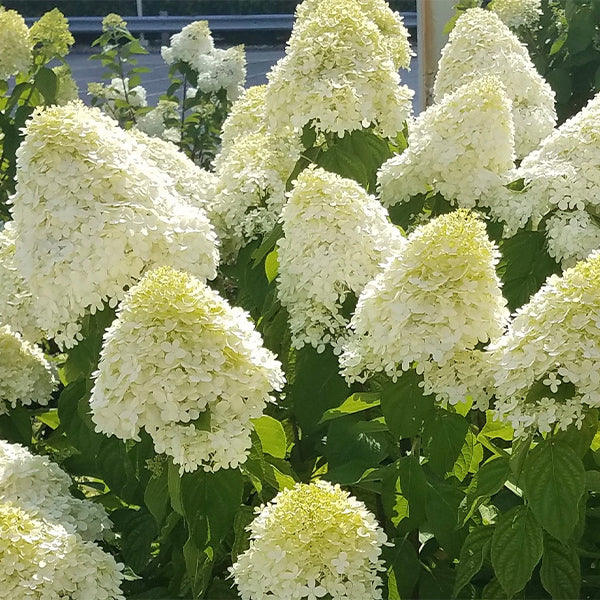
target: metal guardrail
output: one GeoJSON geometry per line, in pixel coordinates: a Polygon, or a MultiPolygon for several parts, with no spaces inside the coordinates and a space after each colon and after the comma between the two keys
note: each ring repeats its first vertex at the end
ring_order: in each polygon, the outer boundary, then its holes
{"type": "MultiPolygon", "coordinates": [[[[168,33],[180,31],[183,27],[197,20],[207,20],[212,31],[217,32],[262,31],[291,31],[293,24],[294,16],[290,14],[263,14],[261,15],[216,15],[194,16],[125,16],[129,31],[136,34],[147,33],[168,33]]],[[[102,17],[69,17],[70,32],[77,33],[92,33],[99,34],[102,30],[102,17]]],[[[417,26],[417,14],[412,12],[402,13],[406,27],[414,30],[417,26]]],[[[38,19],[27,18],[26,21],[29,27],[38,19]]]]}

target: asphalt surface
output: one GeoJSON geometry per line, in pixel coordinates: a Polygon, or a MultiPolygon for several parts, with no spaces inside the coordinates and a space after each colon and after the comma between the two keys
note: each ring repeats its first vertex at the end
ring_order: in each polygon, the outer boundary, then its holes
{"type": "MultiPolygon", "coordinates": [[[[138,65],[151,68],[151,72],[142,74],[142,85],[146,88],[148,104],[152,106],[156,105],[160,96],[165,93],[168,86],[168,68],[157,49],[153,49],[148,55],[142,55],[138,57],[138,65]]],[[[274,64],[284,55],[284,47],[246,47],[247,65],[247,86],[259,85],[267,82],[266,75],[274,64]]],[[[82,99],[87,98],[87,84],[91,82],[100,82],[104,70],[100,62],[95,60],[89,60],[92,51],[88,52],[73,52],[67,58],[79,87],[82,99]]],[[[402,81],[417,92],[417,59],[413,57],[410,71],[401,71],[402,81]]],[[[415,112],[418,105],[417,93],[414,100],[415,112]]]]}

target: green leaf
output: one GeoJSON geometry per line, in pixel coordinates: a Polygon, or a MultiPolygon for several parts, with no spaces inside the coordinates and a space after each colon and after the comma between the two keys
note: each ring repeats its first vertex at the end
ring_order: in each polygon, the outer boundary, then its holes
{"type": "Polygon", "coordinates": [[[279,270],[278,252],[276,248],[266,256],[265,263],[265,272],[267,279],[270,283],[276,278],[279,270]]]}
{"type": "Polygon", "coordinates": [[[543,531],[530,510],[525,506],[517,506],[499,517],[493,534],[491,546],[491,561],[497,578],[507,595],[511,597],[517,592],[521,590],[530,579],[534,569],[542,556],[543,548],[543,531]]]}
{"type": "Polygon", "coordinates": [[[525,461],[522,476],[524,492],[532,511],[546,531],[564,542],[570,537],[578,520],[578,503],[585,491],[585,471],[581,460],[570,447],[549,437],[532,450],[525,461]]]}
{"type": "Polygon", "coordinates": [[[60,422],[57,409],[51,409],[40,414],[36,414],[36,419],[49,427],[54,430],[56,430],[60,424],[60,422]]]}
{"type": "Polygon", "coordinates": [[[216,547],[227,533],[232,530],[234,517],[241,503],[243,488],[243,478],[241,472],[237,469],[222,469],[214,473],[209,473],[199,470],[192,473],[185,473],[181,478],[181,502],[185,519],[188,524],[191,537],[198,548],[204,548],[209,541],[212,547],[216,547]]]}
{"type": "Polygon", "coordinates": [[[467,537],[460,552],[459,561],[456,571],[456,577],[454,585],[453,597],[456,597],[460,592],[480,570],[485,559],[489,555],[494,528],[489,526],[481,526],[472,530],[467,537]]]}
{"type": "Polygon", "coordinates": [[[254,511],[252,507],[244,505],[241,505],[234,518],[234,542],[231,549],[231,556],[232,562],[236,561],[238,556],[245,552],[249,547],[249,533],[246,529],[254,519],[254,511]]]}
{"type": "Polygon", "coordinates": [[[591,46],[595,33],[595,22],[592,11],[589,7],[581,7],[579,11],[575,14],[570,22],[567,37],[567,46],[571,54],[576,54],[584,51],[591,46]]]}
{"type": "Polygon", "coordinates": [[[287,441],[285,432],[281,423],[277,420],[264,414],[263,416],[252,420],[253,426],[260,440],[263,451],[274,457],[284,459],[286,455],[287,447],[287,441]]]}
{"type": "Polygon", "coordinates": [[[54,104],[56,101],[56,97],[58,86],[56,74],[50,69],[43,67],[38,72],[35,77],[34,86],[40,91],[44,98],[46,104],[54,104]]]}
{"type": "Polygon", "coordinates": [[[192,590],[194,600],[201,598],[209,583],[212,566],[213,553],[210,548],[201,550],[196,545],[191,535],[183,547],[183,553],[185,560],[187,580],[188,580],[192,590]]]}
{"type": "Polygon", "coordinates": [[[419,385],[420,379],[413,370],[403,374],[396,383],[390,383],[383,387],[381,394],[381,405],[386,423],[393,435],[397,438],[404,438],[413,437],[419,434],[425,421],[432,416],[434,408],[434,395],[424,396],[423,390],[419,385]]]}
{"type": "Polygon", "coordinates": [[[318,427],[323,414],[328,410],[339,406],[350,395],[350,391],[345,381],[339,374],[338,359],[329,346],[320,354],[310,346],[306,346],[295,353],[295,367],[288,390],[288,395],[292,401],[295,415],[301,428],[308,433],[315,431],[318,427]]]}
{"type": "Polygon", "coordinates": [[[591,471],[586,471],[585,475],[586,481],[586,488],[591,492],[595,493],[600,494],[600,471],[590,470],[591,471]]]}
{"type": "Polygon", "coordinates": [[[466,523],[485,499],[494,495],[500,491],[504,485],[510,473],[510,466],[508,457],[499,457],[488,460],[475,474],[467,490],[464,521],[466,523]]]}
{"type": "Polygon", "coordinates": [[[560,272],[560,266],[547,254],[545,233],[541,231],[520,230],[516,235],[501,242],[500,247],[502,258],[498,267],[503,283],[503,294],[508,301],[509,309],[513,311],[529,301],[532,294],[536,293],[549,275],[560,272]]]}
{"type": "Polygon", "coordinates": [[[426,455],[429,459],[429,467],[438,474],[442,475],[451,470],[460,455],[469,427],[468,423],[464,417],[456,413],[451,413],[442,409],[437,409],[434,418],[426,421],[424,427],[424,436],[426,440],[426,455]]]}
{"type": "Polygon", "coordinates": [[[470,471],[475,452],[476,437],[469,429],[466,436],[465,441],[461,449],[458,457],[452,469],[452,473],[459,481],[463,481],[466,476],[470,471]]]}
{"type": "Polygon", "coordinates": [[[495,412],[490,410],[486,412],[486,421],[484,426],[479,435],[484,436],[490,439],[494,439],[498,438],[506,441],[510,441],[513,439],[514,435],[513,429],[510,424],[501,421],[495,420],[495,412]]]}
{"type": "Polygon", "coordinates": [[[154,475],[148,482],[144,494],[144,503],[160,527],[165,518],[169,507],[168,471],[165,463],[163,468],[159,475],[154,475]]]}
{"type": "Polygon", "coordinates": [[[19,443],[28,446],[32,440],[32,430],[31,415],[29,411],[21,405],[14,408],[9,408],[8,414],[4,414],[0,415],[0,438],[13,443],[19,443]]]}
{"type": "Polygon", "coordinates": [[[380,405],[380,394],[375,392],[358,392],[348,397],[340,406],[327,410],[323,415],[320,422],[323,423],[334,419],[366,410],[380,405]]]}
{"type": "Polygon", "coordinates": [[[427,521],[430,527],[439,543],[449,556],[454,557],[458,556],[466,536],[466,532],[459,522],[459,508],[464,498],[464,492],[450,484],[435,479],[428,482],[426,502],[426,509],[427,521]]]}
{"type": "Polygon", "coordinates": [[[579,558],[576,548],[565,544],[546,534],[544,538],[544,551],[540,573],[542,584],[551,595],[553,600],[570,600],[581,597],[580,593],[581,583],[581,570],[579,558]]]}
{"type": "Polygon", "coordinates": [[[396,598],[403,599],[413,597],[414,589],[418,580],[421,567],[416,550],[408,538],[394,540],[394,544],[392,548],[386,547],[383,552],[383,559],[386,565],[390,565],[388,576],[392,585],[388,585],[396,594],[396,598]]]}
{"type": "Polygon", "coordinates": [[[427,481],[423,469],[417,456],[400,457],[390,469],[384,478],[382,488],[382,499],[386,512],[396,526],[401,521],[403,516],[410,518],[410,525],[415,528],[421,525],[426,519],[427,481]],[[404,514],[401,512],[404,506],[404,514]]]}
{"type": "Polygon", "coordinates": [[[348,418],[331,421],[328,431],[325,452],[329,465],[327,478],[341,484],[350,484],[358,482],[367,469],[377,467],[388,454],[389,433],[383,424],[375,422],[355,422],[348,418]]]}
{"type": "Polygon", "coordinates": [[[563,442],[572,448],[580,458],[583,458],[590,448],[598,430],[598,410],[591,410],[586,413],[583,421],[578,428],[574,423],[564,431],[560,431],[553,437],[558,441],[563,442]]]}
{"type": "Polygon", "coordinates": [[[142,571],[151,558],[151,545],[157,535],[155,519],[145,510],[127,509],[113,510],[110,517],[115,526],[115,530],[119,535],[119,544],[125,563],[138,573],[142,571]]]}

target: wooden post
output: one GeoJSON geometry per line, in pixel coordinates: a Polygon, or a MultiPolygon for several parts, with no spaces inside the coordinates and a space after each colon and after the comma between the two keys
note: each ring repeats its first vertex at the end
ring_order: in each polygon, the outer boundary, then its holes
{"type": "Polygon", "coordinates": [[[421,111],[433,103],[433,86],[441,51],[447,40],[447,35],[444,34],[444,28],[446,24],[454,14],[454,0],[417,0],[418,40],[417,50],[419,69],[420,105],[421,111]]]}

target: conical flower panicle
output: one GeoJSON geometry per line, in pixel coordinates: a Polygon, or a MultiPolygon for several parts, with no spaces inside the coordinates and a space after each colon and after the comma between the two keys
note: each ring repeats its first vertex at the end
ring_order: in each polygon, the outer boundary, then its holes
{"type": "Polygon", "coordinates": [[[101,505],[90,500],[76,498],[70,494],[70,488],[73,484],[70,476],[47,457],[35,455],[19,444],[13,444],[0,440],[0,503],[10,502],[27,511],[33,517],[59,524],[71,533],[78,533],[84,540],[93,541],[101,538],[111,529],[111,523],[105,510],[101,505]]]}
{"type": "Polygon", "coordinates": [[[358,0],[322,0],[314,4],[314,10],[298,9],[298,18],[287,46],[286,56],[277,63],[268,76],[269,82],[266,94],[267,116],[270,126],[277,130],[290,124],[299,130],[309,122],[318,130],[343,135],[347,132],[372,126],[385,137],[396,136],[411,111],[411,101],[414,93],[405,86],[400,86],[400,79],[386,37],[358,0]]]}
{"type": "Polygon", "coordinates": [[[390,260],[384,271],[366,286],[358,301],[357,309],[351,321],[352,332],[340,360],[343,375],[350,381],[363,381],[372,373],[382,371],[394,379],[414,363],[430,361],[442,366],[460,351],[469,350],[502,334],[508,315],[495,268],[499,258],[498,250],[488,238],[484,223],[468,211],[461,209],[441,216],[418,228],[410,235],[404,251],[390,260]]]}
{"type": "Polygon", "coordinates": [[[8,405],[14,408],[19,404],[28,405],[35,403],[42,405],[47,405],[57,384],[53,368],[43,354],[40,348],[23,339],[20,334],[13,332],[9,326],[0,326],[0,372],[2,376],[0,380],[0,414],[5,413],[8,405]]]}
{"type": "Polygon", "coordinates": [[[387,206],[407,201],[413,196],[426,193],[433,189],[440,192],[447,200],[465,208],[473,208],[482,196],[495,194],[502,185],[510,182],[510,174],[514,167],[514,131],[511,112],[512,105],[500,80],[493,76],[485,76],[479,79],[469,82],[450,93],[419,115],[409,128],[408,147],[402,154],[393,157],[383,164],[378,175],[378,182],[382,203],[387,206]]]}
{"type": "Polygon", "coordinates": [[[278,279],[278,295],[281,302],[288,310],[293,344],[297,349],[309,344],[321,352],[329,343],[338,354],[346,331],[347,321],[342,312],[343,303],[351,293],[357,297],[364,287],[380,270],[383,263],[400,250],[404,242],[398,229],[390,223],[386,210],[356,182],[318,168],[308,168],[299,175],[282,214],[284,237],[278,241],[279,274],[278,279]]]}
{"type": "Polygon", "coordinates": [[[493,0],[488,6],[489,9],[496,13],[501,20],[510,28],[531,27],[538,22],[542,13],[541,4],[541,0],[493,0]]]}
{"type": "Polygon", "coordinates": [[[5,599],[60,600],[66,598],[73,600],[125,600],[120,588],[123,577],[123,565],[115,562],[114,558],[92,542],[82,540],[80,536],[67,530],[59,524],[34,516],[13,503],[0,503],[0,588],[5,599]]]}
{"type": "Polygon", "coordinates": [[[215,232],[201,208],[192,207],[181,194],[175,177],[158,168],[155,160],[145,158],[146,147],[97,109],[89,108],[78,102],[65,105],[36,111],[27,126],[25,139],[18,151],[16,194],[12,198],[12,212],[17,233],[14,263],[25,280],[34,302],[39,325],[62,346],[70,347],[79,339],[79,320],[87,310],[96,311],[107,301],[113,306],[123,297],[125,288],[133,284],[148,267],[167,264],[187,270],[200,278],[215,277],[218,258],[215,232]]]}
{"type": "Polygon", "coordinates": [[[124,439],[138,439],[140,429],[145,429],[153,439],[156,452],[168,454],[184,471],[193,471],[200,466],[207,470],[234,467],[245,461],[250,447],[251,419],[261,416],[267,402],[273,401],[271,392],[282,388],[284,380],[280,365],[271,352],[265,349],[247,314],[239,308],[233,308],[215,292],[199,280],[185,273],[168,268],[160,268],[150,272],[130,290],[122,303],[115,321],[106,332],[90,404],[97,431],[124,439]]]}
{"type": "Polygon", "coordinates": [[[596,251],[585,260],[568,270],[560,277],[553,274],[525,306],[519,309],[507,332],[492,348],[492,373],[495,385],[496,404],[495,409],[499,417],[511,423],[517,435],[523,435],[533,428],[547,433],[554,427],[564,429],[573,423],[580,426],[587,409],[600,406],[600,253],[596,251]]]}
{"type": "Polygon", "coordinates": [[[18,73],[28,71],[32,65],[32,44],[28,28],[22,16],[14,10],[7,10],[0,5],[0,80],[5,80],[18,73]]]}
{"type": "Polygon", "coordinates": [[[382,598],[380,571],[384,570],[380,548],[388,541],[385,534],[365,505],[336,485],[322,480],[308,484],[297,483],[293,488],[282,491],[269,503],[255,510],[259,513],[250,525],[250,548],[238,557],[231,570],[242,600],[258,598],[321,598],[327,594],[334,600],[366,598],[375,600],[382,598]]]}
{"type": "Polygon", "coordinates": [[[554,104],[554,92],[536,70],[525,47],[494,12],[478,8],[471,8],[459,17],[442,52],[434,87],[436,102],[440,101],[442,97],[468,82],[480,79],[483,75],[496,75],[504,85],[512,102],[512,110],[515,133],[515,142],[517,157],[522,158],[537,147],[540,142],[552,132],[557,119],[554,104]]]}

